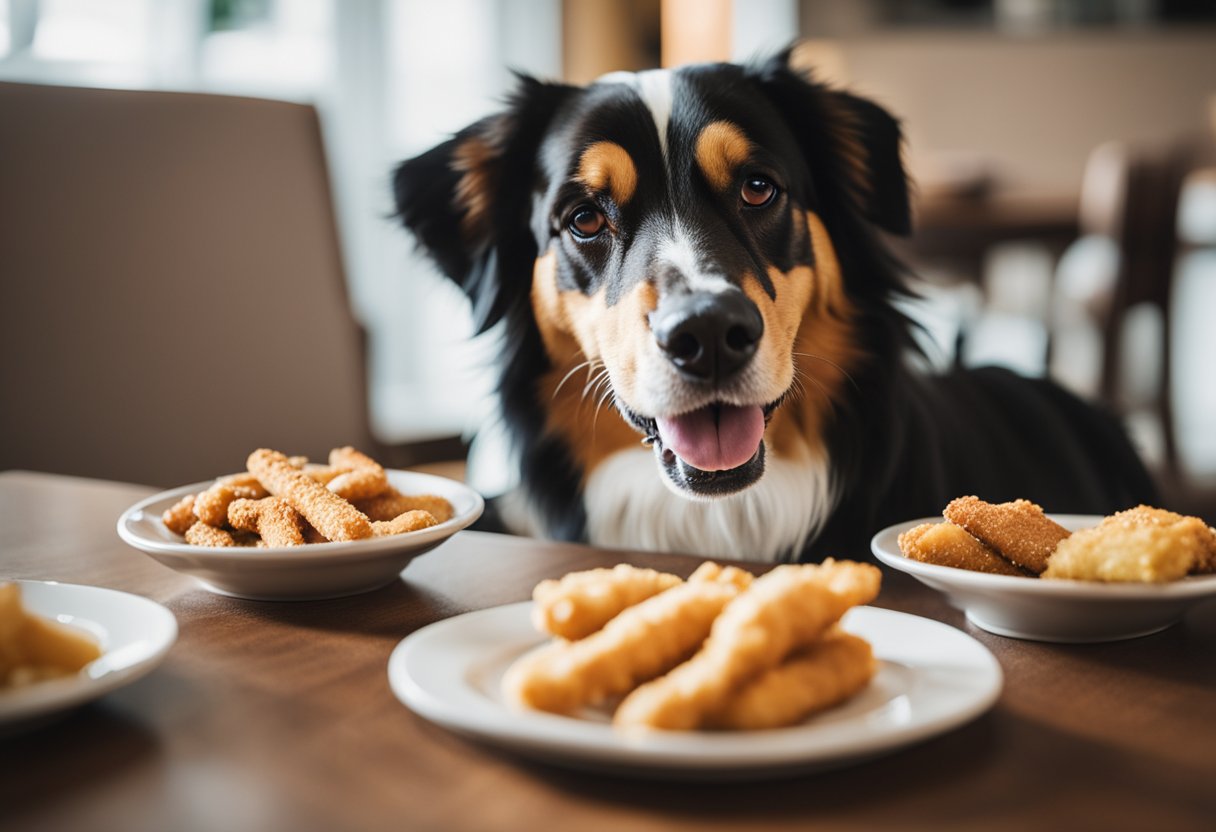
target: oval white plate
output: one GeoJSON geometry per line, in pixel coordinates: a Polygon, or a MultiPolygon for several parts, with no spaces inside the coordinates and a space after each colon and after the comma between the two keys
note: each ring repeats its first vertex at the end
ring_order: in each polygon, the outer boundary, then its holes
{"type": "MultiPolygon", "coordinates": [[[[1106,583],[997,575],[924,563],[904,557],[899,551],[898,535],[922,523],[941,522],[941,517],[929,517],[893,525],[875,535],[870,546],[875,555],[888,566],[910,574],[927,585],[946,594],[951,604],[964,611],[970,622],[989,632],[1006,637],[1055,642],[1100,642],[1132,638],[1157,632],[1177,622],[1189,606],[1216,596],[1216,575],[1189,577],[1169,583],[1106,583]]],[[[1103,517],[1086,515],[1048,515],[1067,529],[1074,530],[1096,526],[1103,517]]]]}
{"type": "Polygon", "coordinates": [[[312,600],[346,596],[373,590],[392,582],[412,559],[432,549],[477,520],[484,508],[483,497],[461,483],[446,478],[415,472],[388,470],[389,482],[404,494],[436,494],[451,501],[455,515],[446,522],[422,530],[359,541],[309,544],[296,547],[261,548],[245,547],[219,548],[192,546],[164,526],[160,515],[185,495],[205,490],[213,481],[189,485],[156,494],[135,504],[120,516],[117,526],[118,535],[127,543],[176,571],[195,577],[206,588],[219,594],[257,600],[312,600]]]}
{"type": "Polygon", "coordinates": [[[23,604],[26,609],[41,616],[84,631],[97,639],[103,654],[74,675],[0,691],[0,726],[5,730],[76,707],[132,682],[147,674],[162,660],[176,639],[178,629],[175,617],[167,608],[144,597],[105,588],[51,582],[19,580],[23,604]]]}
{"type": "Polygon", "coordinates": [[[947,625],[902,613],[868,607],[852,609],[844,620],[844,628],[869,640],[881,664],[872,685],[851,700],[792,728],[747,732],[653,732],[643,736],[623,735],[612,728],[608,712],[588,710],[577,718],[511,708],[499,693],[504,670],[517,658],[546,639],[530,625],[530,601],[460,615],[425,627],[400,642],[389,659],[388,676],[394,695],[418,714],[451,730],[535,759],[561,765],[636,775],[696,779],[749,779],[835,767],[876,756],[957,727],[985,712],[996,700],[1003,681],[997,660],[976,640],[947,625]]]}

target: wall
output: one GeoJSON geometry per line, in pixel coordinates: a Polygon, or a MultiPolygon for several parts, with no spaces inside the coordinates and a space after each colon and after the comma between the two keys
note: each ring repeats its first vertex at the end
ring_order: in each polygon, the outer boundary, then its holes
{"type": "Polygon", "coordinates": [[[908,139],[908,161],[914,172],[930,174],[941,157],[961,151],[992,157],[1002,178],[1020,189],[1076,192],[1084,162],[1091,148],[1106,139],[1157,140],[1208,129],[1216,88],[1216,29],[1196,27],[1184,29],[1122,31],[1117,29],[1021,36],[979,30],[884,32],[808,42],[798,51],[798,60],[817,68],[820,76],[874,98],[902,118],[908,139]]]}

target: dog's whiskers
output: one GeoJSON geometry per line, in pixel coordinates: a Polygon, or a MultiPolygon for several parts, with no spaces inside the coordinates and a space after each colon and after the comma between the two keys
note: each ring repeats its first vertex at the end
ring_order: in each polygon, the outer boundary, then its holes
{"type": "Polygon", "coordinates": [[[593,419],[592,432],[594,433],[597,425],[600,412],[604,405],[611,399],[614,407],[616,398],[614,389],[609,381],[596,403],[593,419]]]}
{"type": "Polygon", "coordinates": [[[582,392],[580,399],[580,404],[587,401],[589,397],[593,397],[598,395],[598,391],[606,384],[610,383],[607,368],[602,363],[594,376],[589,375],[582,392]]]}
{"type": "Polygon", "coordinates": [[[852,384],[854,388],[860,392],[860,387],[852,376],[841,366],[837,363],[825,357],[815,354],[794,351],[791,355],[796,356],[800,356],[824,362],[836,370],[848,380],[852,384]]]}
{"type": "Polygon", "coordinates": [[[593,434],[598,423],[599,412],[610,397],[615,395],[607,367],[601,359],[589,359],[573,366],[562,378],[555,387],[552,396],[555,400],[562,387],[580,370],[586,369],[587,375],[579,399],[580,411],[582,405],[591,400],[594,404],[592,430],[593,434]]]}
{"type": "MultiPolygon", "coordinates": [[[[832,402],[832,397],[826,387],[816,378],[799,365],[795,357],[793,381],[789,392],[797,394],[801,399],[806,397],[810,394],[803,380],[811,382],[828,402],[832,402]]],[[[802,355],[809,357],[816,357],[805,353],[794,353],[795,356],[802,355]]]]}
{"type": "Polygon", "coordinates": [[[786,397],[791,400],[803,400],[806,396],[806,388],[801,378],[797,367],[795,367],[795,372],[790,386],[786,393],[786,397]]]}
{"type": "MultiPolygon", "coordinates": [[[[590,381],[591,373],[597,366],[603,370],[604,366],[601,360],[597,359],[589,359],[573,366],[562,378],[555,387],[552,394],[552,398],[556,398],[558,394],[569,379],[573,376],[580,370],[586,368],[588,372],[588,384],[590,381]]],[[[586,396],[586,387],[583,395],[586,396]]]]}
{"type": "MultiPolygon", "coordinates": [[[[606,369],[602,369],[596,376],[593,384],[591,383],[584,389],[583,398],[584,402],[590,395],[593,399],[598,398],[602,400],[602,395],[605,390],[611,390],[611,381],[606,369]]],[[[596,403],[596,408],[600,407],[600,403],[596,403]]]]}

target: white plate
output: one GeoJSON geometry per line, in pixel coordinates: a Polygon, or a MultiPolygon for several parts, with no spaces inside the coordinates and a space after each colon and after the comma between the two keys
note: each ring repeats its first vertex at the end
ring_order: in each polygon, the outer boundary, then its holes
{"type": "MultiPolygon", "coordinates": [[[[910,574],[927,585],[946,594],[951,604],[964,611],[971,622],[988,632],[1007,637],[1054,642],[1096,642],[1120,640],[1151,634],[1177,623],[1189,607],[1205,599],[1216,598],[1216,575],[1194,576],[1167,583],[1108,583],[998,575],[924,563],[904,557],[899,551],[898,535],[922,523],[943,522],[941,517],[929,517],[894,525],[876,534],[870,548],[885,565],[910,574]]],[[[1048,515],[1070,531],[1096,526],[1104,518],[1090,515],[1048,515]]]]}
{"type": "Polygon", "coordinates": [[[16,580],[21,589],[23,607],[38,615],[84,631],[97,639],[103,654],[74,675],[0,691],[0,730],[8,731],[86,703],[142,677],[160,662],[176,639],[177,623],[172,613],[161,605],[143,597],[105,588],[49,582],[16,580]]]}
{"type": "Polygon", "coordinates": [[[388,470],[389,482],[404,494],[434,494],[446,498],[453,506],[454,516],[446,522],[422,530],[359,541],[309,544],[296,547],[259,548],[247,547],[215,548],[190,545],[163,525],[161,514],[185,495],[207,489],[212,481],[179,487],[142,500],[123,513],[117,524],[118,535],[127,543],[176,571],[195,577],[206,588],[219,594],[257,600],[311,600],[347,596],[376,589],[394,581],[412,559],[432,549],[475,521],[484,509],[484,500],[475,491],[454,480],[416,472],[388,470]]]}
{"type": "Polygon", "coordinates": [[[844,620],[844,628],[869,640],[881,664],[872,685],[849,701],[792,728],[743,732],[651,732],[641,736],[623,735],[612,729],[607,712],[587,710],[578,718],[514,709],[499,694],[503,672],[517,658],[546,639],[530,625],[530,601],[465,614],[430,625],[405,638],[393,651],[388,666],[389,683],[398,698],[418,714],[451,730],[525,756],[560,765],[644,776],[686,779],[750,779],[836,767],[885,753],[954,728],[980,715],[995,702],[1003,681],[997,660],[976,640],[947,625],[902,613],[868,607],[852,609],[844,620]]]}

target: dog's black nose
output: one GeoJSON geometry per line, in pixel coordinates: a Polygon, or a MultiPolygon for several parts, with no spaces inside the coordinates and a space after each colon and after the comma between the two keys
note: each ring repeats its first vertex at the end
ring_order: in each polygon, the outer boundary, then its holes
{"type": "Polygon", "coordinates": [[[756,350],[764,329],[764,323],[759,311],[742,291],[733,290],[719,293],[699,292],[665,297],[651,317],[651,327],[657,342],[674,365],[684,374],[698,380],[722,380],[739,370],[748,362],[756,350]]]}

